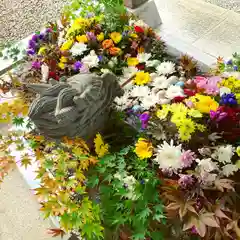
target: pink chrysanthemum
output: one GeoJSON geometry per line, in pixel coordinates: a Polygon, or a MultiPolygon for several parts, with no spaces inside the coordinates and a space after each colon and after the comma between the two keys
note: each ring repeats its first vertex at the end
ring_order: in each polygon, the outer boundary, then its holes
{"type": "Polygon", "coordinates": [[[183,168],[186,168],[191,166],[195,159],[195,153],[190,150],[188,150],[184,152],[183,153],[181,157],[182,164],[183,168]]]}

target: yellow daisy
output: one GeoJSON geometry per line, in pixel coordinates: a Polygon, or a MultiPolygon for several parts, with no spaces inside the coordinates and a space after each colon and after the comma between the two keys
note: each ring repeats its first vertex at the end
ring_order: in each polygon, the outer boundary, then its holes
{"type": "Polygon", "coordinates": [[[152,143],[147,140],[148,139],[143,138],[139,138],[137,143],[135,145],[135,152],[138,157],[142,160],[142,159],[146,159],[152,157],[153,153],[153,148],[152,143]]]}

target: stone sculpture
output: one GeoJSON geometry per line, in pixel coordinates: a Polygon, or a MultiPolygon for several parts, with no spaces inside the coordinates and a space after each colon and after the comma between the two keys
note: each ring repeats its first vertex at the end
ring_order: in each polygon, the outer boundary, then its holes
{"type": "Polygon", "coordinates": [[[77,136],[87,140],[91,139],[97,132],[104,128],[104,126],[109,118],[110,107],[115,97],[121,95],[122,91],[117,81],[117,77],[111,73],[106,73],[101,76],[99,76],[92,74],[78,74],[64,81],[59,82],[52,80],[47,84],[29,84],[28,88],[38,93],[37,98],[32,103],[30,107],[28,117],[34,122],[37,131],[45,136],[56,139],[66,136],[71,137],[75,137],[77,136]]]}

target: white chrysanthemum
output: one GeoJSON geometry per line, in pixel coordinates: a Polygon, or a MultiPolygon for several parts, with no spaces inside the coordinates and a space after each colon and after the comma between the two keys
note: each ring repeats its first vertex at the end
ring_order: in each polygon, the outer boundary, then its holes
{"type": "Polygon", "coordinates": [[[224,146],[219,146],[214,153],[212,157],[213,157],[217,160],[222,163],[231,163],[231,159],[234,153],[234,149],[233,149],[232,145],[226,145],[224,146]]]}
{"type": "Polygon", "coordinates": [[[151,85],[160,89],[167,88],[169,85],[167,79],[167,77],[163,76],[157,76],[159,77],[155,77],[151,83],[151,85]]]}
{"type": "Polygon", "coordinates": [[[131,95],[134,97],[144,97],[149,95],[150,93],[150,89],[146,86],[134,86],[132,90],[131,95]]]}
{"type": "Polygon", "coordinates": [[[218,165],[214,162],[213,162],[211,158],[205,158],[207,159],[198,160],[197,158],[196,162],[198,163],[198,168],[200,171],[200,173],[208,172],[209,173],[215,170],[218,170],[218,165]]]}
{"type": "Polygon", "coordinates": [[[157,99],[156,95],[151,94],[151,95],[146,96],[142,98],[141,99],[141,104],[140,104],[145,110],[149,110],[151,107],[155,106],[158,102],[158,97],[157,99]]]}
{"type": "Polygon", "coordinates": [[[170,86],[171,85],[177,83],[179,80],[180,79],[176,76],[172,76],[167,79],[167,80],[170,86]]]}
{"type": "Polygon", "coordinates": [[[146,62],[146,66],[149,67],[157,67],[160,63],[160,61],[155,59],[156,60],[149,60],[146,62]]]}
{"type": "Polygon", "coordinates": [[[162,145],[158,146],[157,154],[155,160],[158,164],[160,169],[166,170],[168,169],[177,170],[182,168],[182,160],[181,162],[182,150],[181,145],[175,146],[174,147],[173,141],[172,139],[169,145],[165,140],[162,145]]]}
{"type": "Polygon", "coordinates": [[[181,97],[185,96],[184,93],[183,89],[179,86],[171,85],[166,91],[166,97],[169,99],[174,99],[176,97],[181,96],[181,97]]]}
{"type": "Polygon", "coordinates": [[[98,66],[99,60],[99,59],[94,50],[91,50],[90,54],[86,56],[82,59],[82,63],[87,65],[90,68],[98,66]]]}
{"type": "Polygon", "coordinates": [[[201,182],[203,185],[210,186],[214,183],[217,178],[217,174],[205,172],[203,172],[200,174],[201,180],[201,182]]]}
{"type": "Polygon", "coordinates": [[[119,85],[123,87],[121,88],[124,89],[126,91],[131,91],[134,86],[132,81],[130,82],[129,82],[123,86],[122,86],[128,79],[129,78],[121,77],[119,80],[119,85]]]}
{"type": "Polygon", "coordinates": [[[228,164],[222,167],[222,174],[227,177],[229,177],[229,176],[234,174],[234,173],[238,171],[238,167],[236,165],[232,164],[228,164]]]}
{"type": "Polygon", "coordinates": [[[141,64],[142,63],[147,62],[151,57],[151,53],[139,53],[137,56],[137,58],[141,64]]]}
{"type": "Polygon", "coordinates": [[[138,69],[135,67],[127,67],[123,69],[123,74],[125,78],[129,78],[133,76],[137,71],[138,73],[138,69]]]}
{"type": "Polygon", "coordinates": [[[175,64],[173,62],[167,61],[168,62],[164,62],[160,64],[157,68],[157,70],[158,74],[163,75],[167,75],[171,74],[175,72],[175,64]]]}
{"type": "Polygon", "coordinates": [[[114,99],[115,105],[116,103],[116,108],[119,110],[124,110],[129,107],[132,103],[132,99],[130,97],[128,92],[125,92],[124,95],[120,96],[122,97],[117,97],[114,99]]]}
{"type": "Polygon", "coordinates": [[[78,56],[83,54],[83,52],[87,50],[87,45],[83,43],[81,43],[75,42],[70,51],[71,52],[73,56],[78,56]]]}

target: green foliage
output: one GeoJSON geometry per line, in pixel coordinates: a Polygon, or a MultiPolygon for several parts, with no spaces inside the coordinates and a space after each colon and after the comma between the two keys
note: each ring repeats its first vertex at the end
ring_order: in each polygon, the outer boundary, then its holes
{"type": "MultiPolygon", "coordinates": [[[[110,229],[115,232],[125,226],[131,233],[132,239],[143,239],[148,236],[151,236],[151,231],[154,231],[156,236],[158,232],[153,230],[156,229],[160,226],[165,218],[163,214],[163,206],[159,198],[159,194],[157,190],[160,182],[156,177],[156,171],[150,167],[147,161],[140,160],[135,154],[132,147],[129,146],[122,149],[119,152],[107,155],[101,158],[98,165],[89,172],[93,174],[97,172],[98,176],[94,175],[98,180],[91,180],[88,183],[89,186],[98,186],[100,198],[100,204],[102,212],[102,218],[105,228],[110,229]]],[[[162,238],[161,233],[158,234],[158,239],[162,238]]]]}

